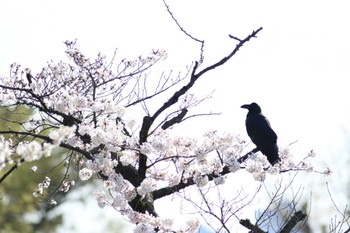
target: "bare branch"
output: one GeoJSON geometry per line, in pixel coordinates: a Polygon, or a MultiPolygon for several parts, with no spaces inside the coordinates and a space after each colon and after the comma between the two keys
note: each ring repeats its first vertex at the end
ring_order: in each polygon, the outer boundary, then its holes
{"type": "Polygon", "coordinates": [[[344,225],[347,225],[348,230],[347,230],[343,233],[350,232],[350,215],[346,213],[348,213],[348,206],[347,204],[343,211],[341,211],[335,201],[330,191],[328,181],[326,184],[328,194],[331,200],[333,205],[336,209],[339,214],[341,215],[341,219],[336,221],[336,217],[338,216],[335,216],[334,222],[331,222],[330,226],[329,224],[329,228],[330,232],[339,232],[339,233],[343,231],[342,229],[344,225]]]}
{"type": "Polygon", "coordinates": [[[170,10],[170,8],[167,4],[165,0],[163,0],[163,2],[165,6],[166,7],[168,12],[176,24],[184,34],[193,40],[197,42],[201,43],[200,53],[200,57],[199,62],[201,64],[203,62],[204,58],[203,54],[204,50],[204,40],[200,40],[194,37],[190,34],[183,28],[170,10]]]}
{"type": "Polygon", "coordinates": [[[238,41],[239,42],[243,41],[237,37],[234,36],[230,34],[229,33],[229,37],[238,41]]]}
{"type": "Polygon", "coordinates": [[[294,227],[295,227],[297,223],[304,220],[304,219],[308,216],[301,211],[299,211],[295,213],[287,223],[284,228],[279,232],[282,233],[290,233],[294,227]]]}
{"type": "Polygon", "coordinates": [[[242,46],[251,39],[256,37],[259,32],[264,28],[261,27],[256,30],[251,33],[253,34],[248,35],[245,39],[241,40],[236,46],[234,50],[227,56],[222,59],[216,63],[204,69],[195,76],[199,76],[198,77],[204,74],[209,71],[214,69],[226,63],[231,57],[235,55],[242,46]]]}

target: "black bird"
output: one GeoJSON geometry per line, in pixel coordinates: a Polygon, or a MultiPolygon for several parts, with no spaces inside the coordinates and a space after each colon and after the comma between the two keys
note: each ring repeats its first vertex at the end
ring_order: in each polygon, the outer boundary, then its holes
{"type": "Polygon", "coordinates": [[[279,154],[278,156],[277,135],[273,130],[267,118],[261,113],[261,109],[259,105],[253,102],[254,103],[243,105],[241,107],[249,110],[246,120],[246,126],[247,132],[252,141],[257,147],[257,149],[261,151],[267,158],[269,162],[273,165],[280,161],[279,154]]]}

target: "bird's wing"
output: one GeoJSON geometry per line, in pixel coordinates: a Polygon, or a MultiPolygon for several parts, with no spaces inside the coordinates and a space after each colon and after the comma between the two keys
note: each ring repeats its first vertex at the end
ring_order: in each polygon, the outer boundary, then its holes
{"type": "Polygon", "coordinates": [[[254,143],[258,146],[271,145],[272,143],[276,143],[277,139],[277,135],[276,134],[272,129],[268,120],[261,114],[254,114],[253,116],[249,116],[246,120],[246,124],[247,132],[250,137],[254,143]]]}

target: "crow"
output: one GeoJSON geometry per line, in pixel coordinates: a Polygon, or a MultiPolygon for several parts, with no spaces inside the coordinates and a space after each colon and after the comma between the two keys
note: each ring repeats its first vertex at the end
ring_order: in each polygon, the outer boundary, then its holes
{"type": "Polygon", "coordinates": [[[248,134],[252,141],[257,147],[257,149],[263,153],[267,158],[270,164],[273,165],[280,161],[279,154],[278,156],[277,135],[273,130],[267,118],[261,113],[261,109],[259,105],[253,102],[254,103],[242,105],[241,107],[249,110],[246,120],[246,129],[248,134]]]}

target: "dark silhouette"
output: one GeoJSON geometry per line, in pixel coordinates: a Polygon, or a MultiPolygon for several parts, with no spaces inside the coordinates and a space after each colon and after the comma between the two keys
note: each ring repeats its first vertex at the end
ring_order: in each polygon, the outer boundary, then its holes
{"type": "Polygon", "coordinates": [[[246,126],[247,132],[252,141],[257,147],[257,149],[261,151],[267,158],[269,162],[273,165],[280,161],[278,153],[277,139],[277,135],[272,129],[268,120],[261,112],[261,109],[259,105],[255,103],[243,105],[241,107],[249,110],[246,120],[246,126]]]}
{"type": "Polygon", "coordinates": [[[31,74],[29,69],[27,69],[26,73],[26,77],[28,81],[29,85],[33,84],[32,83],[33,76],[31,74]]]}

